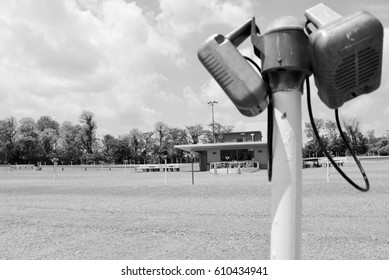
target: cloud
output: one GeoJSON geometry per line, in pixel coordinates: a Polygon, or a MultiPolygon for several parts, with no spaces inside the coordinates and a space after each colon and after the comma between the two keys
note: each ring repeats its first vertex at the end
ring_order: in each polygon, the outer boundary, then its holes
{"type": "Polygon", "coordinates": [[[389,6],[385,3],[380,4],[365,2],[362,3],[358,5],[360,6],[359,9],[362,10],[367,11],[371,13],[375,16],[381,21],[384,22],[388,20],[389,18],[389,6]]]}
{"type": "Polygon", "coordinates": [[[232,27],[236,27],[253,15],[252,13],[254,4],[253,0],[232,1],[210,0],[184,1],[168,0],[160,0],[160,6],[161,12],[157,18],[163,27],[171,30],[175,36],[184,37],[192,33],[201,31],[206,26],[212,24],[225,24],[232,27]]]}
{"type": "MultiPolygon", "coordinates": [[[[191,1],[167,0],[153,1],[111,0],[20,0],[16,1],[4,1],[0,10],[0,74],[2,81],[0,85],[0,119],[12,116],[38,118],[43,115],[50,115],[61,122],[67,120],[77,122],[81,110],[86,109],[95,113],[100,130],[114,134],[127,132],[130,128],[150,129],[157,120],[168,122],[177,119],[175,114],[187,114],[186,122],[209,121],[211,112],[206,103],[211,100],[219,101],[215,108],[215,118],[223,123],[236,123],[239,113],[217,84],[205,71],[197,60],[193,49],[202,42],[196,42],[192,38],[207,35],[209,28],[235,28],[252,16],[258,1],[248,0],[203,0],[191,1]]],[[[387,79],[383,79],[379,92],[369,95],[367,102],[380,108],[380,116],[387,105],[385,92],[389,87],[387,79]]],[[[389,29],[385,28],[383,78],[388,75],[389,41],[389,29]]],[[[356,114],[360,110],[366,112],[368,104],[360,100],[349,109],[356,114]]],[[[243,53],[252,57],[252,48],[241,46],[243,53]]],[[[311,101],[322,103],[314,95],[311,101]]]]}
{"type": "Polygon", "coordinates": [[[1,112],[0,119],[12,115],[38,117],[44,114],[50,114],[63,121],[71,119],[76,121],[82,109],[88,109],[108,118],[125,118],[129,124],[145,125],[158,119],[154,103],[147,102],[150,97],[160,91],[168,97],[167,91],[160,90],[160,85],[167,82],[168,78],[159,69],[168,66],[178,68],[185,66],[186,55],[177,39],[160,27],[161,22],[152,21],[135,2],[128,3],[123,0],[101,1],[85,0],[71,1],[49,0],[38,0],[34,1],[20,0],[17,5],[12,1],[3,4],[0,13],[0,72],[3,81],[0,86],[1,112]]]}
{"type": "Polygon", "coordinates": [[[373,109],[375,104],[376,100],[371,94],[369,95],[362,95],[355,99],[348,102],[344,104],[344,108],[342,108],[342,112],[344,112],[343,114],[349,117],[354,117],[356,118],[364,116],[373,109]]]}
{"type": "Polygon", "coordinates": [[[183,91],[183,97],[187,105],[186,105],[189,111],[195,111],[200,108],[204,106],[204,102],[201,99],[199,95],[194,92],[192,88],[188,87],[185,87],[183,91]]]}
{"type": "Polygon", "coordinates": [[[211,78],[208,82],[201,87],[200,96],[202,102],[206,102],[214,100],[218,102],[218,107],[223,107],[221,108],[228,109],[235,108],[232,102],[228,97],[226,94],[213,78],[211,78]]]}
{"type": "Polygon", "coordinates": [[[213,78],[209,78],[208,82],[206,84],[202,85],[199,92],[195,92],[191,87],[184,88],[183,93],[183,97],[187,107],[189,111],[196,111],[201,108],[207,105],[207,102],[212,101],[217,101],[217,107],[225,109],[229,109],[234,108],[232,103],[224,92],[221,88],[216,82],[213,78]]]}

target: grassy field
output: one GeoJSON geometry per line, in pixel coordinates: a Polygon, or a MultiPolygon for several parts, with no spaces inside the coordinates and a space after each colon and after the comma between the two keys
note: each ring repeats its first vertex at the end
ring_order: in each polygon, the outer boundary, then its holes
{"type": "MultiPolygon", "coordinates": [[[[55,187],[52,167],[47,167],[42,170],[0,168],[1,225],[0,230],[0,259],[204,259],[270,259],[270,219],[271,186],[267,181],[266,171],[249,174],[212,175],[206,172],[195,172],[195,186],[191,182],[191,171],[168,172],[166,187],[163,172],[147,173],[136,173],[132,170],[95,168],[57,168],[55,187]]],[[[334,170],[331,174],[331,182],[326,184],[326,168],[303,169],[303,229],[302,251],[303,259],[389,259],[389,161],[363,164],[371,182],[371,192],[362,193],[353,189],[334,170]]],[[[345,166],[344,170],[358,182],[362,181],[355,166],[345,166]]]]}

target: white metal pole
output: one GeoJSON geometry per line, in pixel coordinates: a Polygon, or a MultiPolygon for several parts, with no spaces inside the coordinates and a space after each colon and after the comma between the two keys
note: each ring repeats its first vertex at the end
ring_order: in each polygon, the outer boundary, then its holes
{"type": "Polygon", "coordinates": [[[54,173],[53,181],[53,185],[56,189],[56,169],[57,165],[58,164],[54,163],[54,168],[53,172],[54,170],[53,174],[54,173]]]}
{"type": "Polygon", "coordinates": [[[192,160],[191,165],[192,169],[191,167],[192,171],[191,169],[192,173],[192,185],[194,185],[194,155],[191,156],[192,160]]]}
{"type": "Polygon", "coordinates": [[[167,185],[167,160],[165,156],[165,185],[167,185]]]}
{"type": "Polygon", "coordinates": [[[302,200],[301,196],[302,174],[302,141],[301,112],[301,92],[297,90],[281,90],[273,93],[274,109],[274,136],[273,167],[272,206],[271,250],[271,259],[301,259],[301,216],[302,200]]]}

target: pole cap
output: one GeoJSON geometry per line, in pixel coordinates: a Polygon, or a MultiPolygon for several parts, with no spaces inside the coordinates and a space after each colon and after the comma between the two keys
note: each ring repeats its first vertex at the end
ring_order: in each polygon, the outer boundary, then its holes
{"type": "Polygon", "coordinates": [[[281,30],[302,30],[304,29],[305,21],[291,16],[285,16],[276,19],[272,21],[266,29],[264,34],[275,32],[281,30]]]}

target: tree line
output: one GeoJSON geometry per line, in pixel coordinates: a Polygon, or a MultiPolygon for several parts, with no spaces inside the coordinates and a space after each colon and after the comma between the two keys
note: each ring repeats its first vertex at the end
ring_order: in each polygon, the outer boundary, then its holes
{"type": "MultiPolygon", "coordinates": [[[[389,139],[386,137],[376,137],[374,129],[369,130],[364,134],[361,130],[361,125],[359,120],[355,118],[344,118],[341,122],[342,129],[348,142],[357,155],[379,155],[384,156],[389,155],[389,139]]],[[[319,134],[325,146],[330,153],[335,156],[347,156],[349,153],[344,142],[341,137],[335,121],[325,120],[316,117],[314,120],[319,134]]],[[[304,131],[308,139],[303,148],[303,157],[311,157],[324,156],[324,153],[318,141],[315,136],[311,123],[305,123],[305,127],[304,131]]]]}
{"type": "MultiPolygon", "coordinates": [[[[190,161],[189,155],[183,151],[173,147],[177,145],[207,143],[213,142],[212,123],[208,125],[208,129],[199,124],[185,126],[185,128],[172,127],[163,122],[156,122],[152,131],[144,132],[136,128],[131,129],[128,133],[115,137],[109,134],[98,136],[95,116],[92,112],[83,110],[79,117],[79,123],[75,124],[67,121],[60,124],[50,116],[42,116],[37,120],[30,118],[23,118],[18,121],[13,116],[0,121],[0,164],[35,164],[39,161],[43,164],[52,164],[52,159],[57,158],[61,164],[88,164],[102,162],[120,164],[125,162],[137,164],[142,163],[162,163],[166,157],[169,162],[186,162],[190,161]]],[[[359,155],[389,155],[389,137],[376,137],[374,129],[369,130],[365,135],[361,130],[359,119],[342,119],[343,130],[354,151],[359,155]]],[[[315,123],[326,148],[335,156],[344,156],[349,154],[341,137],[334,121],[315,118],[315,123]]],[[[303,148],[303,157],[325,156],[314,134],[310,123],[305,123],[304,131],[308,139],[303,148]]],[[[224,133],[233,131],[233,126],[225,125],[215,122],[215,133],[224,133]]]]}
{"type": "MultiPolygon", "coordinates": [[[[43,164],[52,164],[53,159],[58,159],[61,164],[88,164],[102,162],[119,164],[128,163],[163,163],[166,157],[169,162],[189,162],[189,155],[182,150],[174,149],[174,145],[209,143],[213,141],[213,134],[212,129],[206,129],[200,124],[190,125],[180,128],[170,126],[163,122],[156,122],[152,131],[144,132],[136,128],[131,129],[128,133],[115,137],[109,134],[97,136],[97,125],[94,113],[83,109],[79,117],[79,123],[75,124],[67,121],[60,124],[50,116],[42,116],[36,121],[32,118],[23,118],[19,120],[13,117],[0,120],[0,164],[35,164],[39,162],[43,164]]],[[[230,132],[234,126],[225,125],[215,122],[215,133],[221,133],[230,132]]],[[[213,123],[207,126],[212,128],[213,123]]]]}

